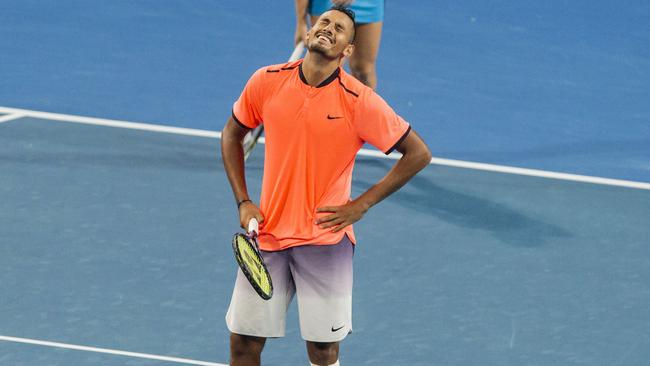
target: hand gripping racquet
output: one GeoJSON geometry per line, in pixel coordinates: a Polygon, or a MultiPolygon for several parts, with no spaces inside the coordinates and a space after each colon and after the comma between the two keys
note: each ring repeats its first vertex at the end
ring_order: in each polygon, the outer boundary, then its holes
{"type": "Polygon", "coordinates": [[[239,266],[253,288],[263,300],[269,300],[273,294],[273,287],[271,277],[267,268],[260,254],[256,238],[258,234],[258,221],[254,218],[249,221],[248,230],[247,234],[238,233],[233,236],[232,244],[236,260],[239,266]]]}

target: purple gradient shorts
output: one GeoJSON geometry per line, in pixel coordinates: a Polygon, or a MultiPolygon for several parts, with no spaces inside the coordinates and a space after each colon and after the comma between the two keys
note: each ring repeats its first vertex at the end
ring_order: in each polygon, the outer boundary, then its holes
{"type": "Polygon", "coordinates": [[[301,333],[303,340],[318,342],[335,342],[343,340],[352,330],[352,315],[353,245],[346,235],[337,245],[307,245],[274,252],[261,251],[270,272],[274,288],[273,297],[267,301],[260,298],[239,269],[229,309],[226,315],[226,322],[229,330],[233,333],[261,337],[283,337],[285,333],[286,312],[295,294],[297,298],[301,333]]]}

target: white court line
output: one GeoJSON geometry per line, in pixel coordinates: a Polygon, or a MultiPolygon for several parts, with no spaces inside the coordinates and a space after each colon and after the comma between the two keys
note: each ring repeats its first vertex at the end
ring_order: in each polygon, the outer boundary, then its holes
{"type": "Polygon", "coordinates": [[[3,116],[0,117],[0,123],[3,123],[18,119],[25,117],[25,115],[20,113],[13,113],[15,114],[11,114],[3,116]]]}
{"type": "MultiPolygon", "coordinates": [[[[548,171],[465,161],[439,158],[431,158],[431,164],[476,170],[545,178],[613,186],[650,190],[650,183],[606,178],[548,171]]],[[[56,121],[77,123],[159,132],[213,138],[221,138],[221,132],[167,126],[134,122],[61,114],[3,107],[0,107],[0,113],[21,114],[26,117],[30,117],[56,121]]],[[[381,152],[375,150],[361,149],[357,155],[364,156],[393,159],[398,159],[401,155],[395,152],[387,156],[381,152]]],[[[264,144],[264,139],[260,138],[259,143],[264,144]]]]}
{"type": "MultiPolygon", "coordinates": [[[[572,174],[532,169],[498,165],[457,160],[440,158],[435,157],[431,159],[431,164],[468,169],[519,175],[554,179],[597,184],[650,190],[650,183],[614,179],[572,174]]],[[[396,153],[392,153],[387,156],[382,152],[371,150],[366,150],[364,154],[358,154],[361,155],[370,156],[393,159],[399,159],[402,154],[396,153]]]]}
{"type": "Polygon", "coordinates": [[[5,336],[0,336],[0,341],[4,341],[18,343],[29,344],[50,347],[68,349],[82,351],[115,355],[138,358],[162,361],[170,362],[193,365],[208,366],[228,366],[225,364],[195,360],[183,358],[162,356],[150,354],[124,351],[112,349],[92,347],[47,341],[24,338],[5,336]]]}
{"type": "Polygon", "coordinates": [[[650,190],[650,183],[623,180],[581,175],[540,170],[514,167],[496,165],[438,158],[432,158],[431,163],[441,165],[470,169],[487,171],[544,178],[596,184],[648,190],[650,190]]]}
{"type": "Polygon", "coordinates": [[[21,114],[25,117],[44,119],[61,122],[77,123],[138,130],[193,136],[213,138],[221,138],[221,132],[194,129],[177,127],[134,122],[71,115],[37,111],[0,107],[0,113],[12,113],[21,114]]]}

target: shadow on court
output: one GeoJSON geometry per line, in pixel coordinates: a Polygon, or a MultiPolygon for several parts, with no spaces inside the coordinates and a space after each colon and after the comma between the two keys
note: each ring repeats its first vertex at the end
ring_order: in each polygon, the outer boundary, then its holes
{"type": "MultiPolygon", "coordinates": [[[[407,189],[400,190],[391,197],[398,205],[412,210],[421,215],[434,217],[459,227],[464,228],[484,230],[502,242],[512,246],[533,247],[540,246],[555,238],[566,238],[572,236],[568,231],[558,226],[527,216],[523,210],[516,210],[504,204],[478,196],[449,189],[435,183],[436,176],[429,174],[422,174],[413,178],[408,184],[407,189]]],[[[377,171],[375,177],[388,170],[395,161],[359,158],[360,162],[366,167],[377,171]]],[[[353,182],[355,188],[363,191],[371,187],[375,181],[366,180],[363,176],[357,175],[353,182]]],[[[429,168],[435,171],[435,166],[429,168]]]]}

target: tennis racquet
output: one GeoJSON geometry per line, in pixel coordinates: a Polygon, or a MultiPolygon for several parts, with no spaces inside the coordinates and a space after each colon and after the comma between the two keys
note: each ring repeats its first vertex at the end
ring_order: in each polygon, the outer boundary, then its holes
{"type": "Polygon", "coordinates": [[[253,288],[263,300],[269,300],[273,294],[273,287],[270,274],[260,254],[256,238],[258,233],[258,221],[254,218],[249,221],[248,230],[247,234],[238,233],[234,235],[232,242],[235,257],[239,266],[253,288]]]}
{"type": "MultiPolygon", "coordinates": [[[[260,125],[248,133],[245,137],[243,142],[244,150],[244,160],[247,160],[252,151],[256,145],[260,137],[264,131],[264,126],[260,125]]],[[[289,62],[295,61],[299,59],[302,55],[304,51],[304,43],[300,41],[296,46],[288,61],[289,62]]]]}

